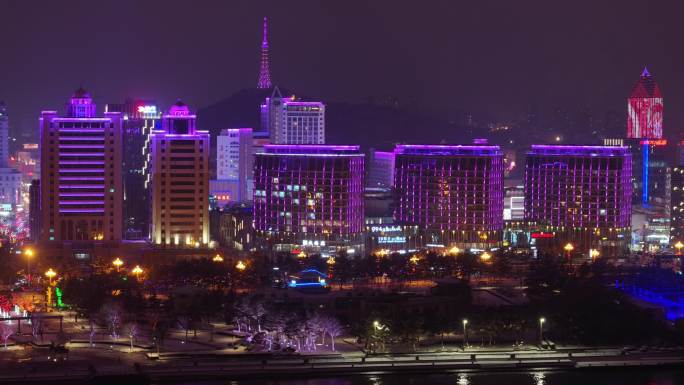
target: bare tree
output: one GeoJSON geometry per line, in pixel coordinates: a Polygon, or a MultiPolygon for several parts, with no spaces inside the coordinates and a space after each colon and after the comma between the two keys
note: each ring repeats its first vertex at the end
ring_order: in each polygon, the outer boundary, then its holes
{"type": "Polygon", "coordinates": [[[192,324],[192,320],[191,316],[187,315],[180,315],[182,316],[178,316],[177,320],[179,327],[183,329],[185,333],[184,342],[187,342],[189,329],[191,328],[192,324]]]}
{"type": "Polygon", "coordinates": [[[325,321],[325,327],[327,332],[331,338],[331,347],[334,352],[335,350],[335,338],[341,335],[344,329],[336,317],[328,316],[325,321]]]}
{"type": "Polygon", "coordinates": [[[97,332],[95,328],[95,322],[92,316],[89,319],[89,342],[92,347],[94,345],[93,340],[97,332]]]}
{"type": "Polygon", "coordinates": [[[43,329],[43,318],[41,314],[36,313],[32,313],[30,317],[31,328],[31,332],[34,339],[34,340],[38,340],[40,336],[41,341],[42,341],[43,329]]]}
{"type": "Polygon", "coordinates": [[[4,344],[4,348],[7,349],[7,342],[10,337],[14,334],[14,327],[10,324],[6,322],[0,322],[0,338],[2,338],[4,344]]]}
{"type": "Polygon", "coordinates": [[[114,303],[110,303],[103,306],[102,311],[105,320],[106,320],[111,336],[117,341],[119,337],[119,333],[123,320],[123,312],[121,308],[118,304],[114,303]]]}
{"type": "Polygon", "coordinates": [[[126,325],[125,329],[126,333],[129,338],[130,342],[130,349],[132,352],[133,348],[134,338],[138,335],[139,331],[138,324],[135,322],[130,322],[126,325]]]}

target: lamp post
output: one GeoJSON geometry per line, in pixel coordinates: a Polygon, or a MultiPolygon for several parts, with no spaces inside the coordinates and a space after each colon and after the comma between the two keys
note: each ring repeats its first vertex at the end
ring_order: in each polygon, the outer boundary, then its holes
{"type": "Polygon", "coordinates": [[[219,263],[224,261],[224,259],[221,255],[217,254],[212,258],[213,263],[214,262],[219,263]]]}
{"type": "Polygon", "coordinates": [[[132,270],[131,272],[137,277],[135,278],[139,280],[140,274],[141,274],[145,271],[138,265],[136,265],[132,270]]]}
{"type": "Polygon", "coordinates": [[[492,257],[489,253],[485,251],[480,255],[480,259],[482,262],[486,262],[490,261],[492,257]]]}
{"type": "Polygon", "coordinates": [[[682,248],[684,248],[684,244],[680,241],[676,241],[678,242],[673,246],[677,249],[677,255],[682,255],[682,248]]]}
{"type": "Polygon", "coordinates": [[[596,249],[590,249],[589,254],[592,261],[599,257],[600,256],[600,252],[596,249]]]}
{"type": "Polygon", "coordinates": [[[27,248],[24,252],[25,257],[26,255],[27,263],[27,281],[30,287],[31,281],[31,276],[30,269],[31,265],[30,264],[32,259],[34,255],[34,251],[30,248],[27,248]]]}
{"type": "Polygon", "coordinates": [[[543,341],[543,325],[546,321],[544,317],[540,317],[539,320],[539,327],[540,345],[540,347],[543,341]]]}
{"type": "Polygon", "coordinates": [[[466,348],[468,344],[467,337],[467,329],[468,321],[467,319],[463,319],[462,321],[464,337],[464,349],[466,348]]]}
{"type": "Polygon", "coordinates": [[[571,243],[567,243],[563,248],[566,252],[568,257],[570,257],[571,252],[574,250],[574,246],[571,243]]]}
{"type": "Polygon", "coordinates": [[[117,257],[112,263],[116,268],[117,273],[119,272],[120,268],[124,263],[121,259],[117,257]]]}
{"type": "Polygon", "coordinates": [[[45,272],[45,276],[49,278],[49,282],[50,286],[52,283],[52,279],[58,274],[51,268],[50,268],[45,272]]]}
{"type": "Polygon", "coordinates": [[[241,260],[239,260],[235,267],[236,267],[236,269],[240,271],[244,271],[246,268],[246,264],[241,260]]]}

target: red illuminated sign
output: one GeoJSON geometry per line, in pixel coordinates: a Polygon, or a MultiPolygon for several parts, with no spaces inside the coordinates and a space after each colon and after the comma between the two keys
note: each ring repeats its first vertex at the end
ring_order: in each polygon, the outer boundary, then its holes
{"type": "Polygon", "coordinates": [[[555,234],[554,233],[538,232],[533,232],[532,234],[531,232],[531,237],[535,239],[543,239],[554,238],[555,234]]]}
{"type": "Polygon", "coordinates": [[[663,139],[658,139],[654,140],[641,140],[640,143],[642,145],[664,146],[667,145],[667,140],[663,139]]]}

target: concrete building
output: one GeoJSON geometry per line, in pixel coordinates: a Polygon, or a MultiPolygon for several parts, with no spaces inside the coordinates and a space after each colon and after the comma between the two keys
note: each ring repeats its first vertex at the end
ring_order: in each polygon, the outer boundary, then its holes
{"type": "Polygon", "coordinates": [[[483,249],[499,246],[502,241],[503,219],[503,154],[498,146],[478,145],[398,145],[395,150],[395,186],[398,202],[395,217],[398,225],[417,226],[420,239],[417,246],[426,247],[451,247],[483,249]]]}
{"type": "Polygon", "coordinates": [[[32,242],[38,242],[40,237],[41,213],[40,184],[40,180],[33,180],[30,185],[29,190],[29,214],[28,218],[29,222],[29,237],[32,242]]]}
{"type": "Polygon", "coordinates": [[[360,254],[363,248],[364,209],[363,204],[364,156],[356,146],[308,145],[265,145],[263,153],[257,154],[255,159],[254,224],[257,235],[265,240],[274,252],[290,252],[302,250],[324,254],[330,254],[344,250],[351,255],[360,254]]]}
{"type": "Polygon", "coordinates": [[[149,181],[149,171],[150,147],[149,138],[152,131],[158,128],[162,114],[154,101],[128,99],[122,104],[108,104],[104,110],[108,112],[120,112],[123,117],[123,174],[124,196],[124,238],[132,240],[147,239],[150,225],[150,207],[148,187],[149,181]]]}
{"type": "MultiPolygon", "coordinates": [[[[253,175],[254,156],[253,143],[253,130],[250,128],[223,129],[217,137],[216,155],[217,163],[217,182],[233,182],[236,187],[229,195],[229,202],[243,202],[252,200],[253,175]]],[[[225,190],[224,195],[230,193],[225,190]]]]}
{"type": "Polygon", "coordinates": [[[209,241],[209,148],[209,132],[196,130],[196,117],[184,103],[179,100],[162,116],[161,129],[152,131],[150,138],[151,147],[150,152],[150,185],[152,201],[152,221],[151,240],[157,245],[184,247],[206,247],[209,241]]]}
{"type": "Polygon", "coordinates": [[[394,186],[394,168],[395,153],[390,151],[378,151],[371,149],[369,156],[367,171],[366,182],[367,187],[372,188],[390,188],[394,186]]]}
{"type": "Polygon", "coordinates": [[[94,242],[117,243],[122,239],[122,217],[123,187],[121,169],[122,157],[122,115],[117,112],[106,112],[103,117],[96,117],[96,107],[89,93],[80,87],[73,95],[66,107],[66,115],[61,117],[54,111],[43,111],[40,118],[41,138],[41,230],[40,241],[45,242],[71,242],[81,244],[90,244],[94,242]]]}
{"type": "Polygon", "coordinates": [[[536,222],[540,231],[551,235],[548,247],[561,248],[568,243],[572,244],[577,253],[588,256],[590,249],[598,249],[602,256],[618,256],[627,250],[630,235],[631,201],[632,188],[631,179],[632,164],[630,151],[625,147],[595,146],[533,145],[526,157],[524,181],[525,187],[525,220],[536,222]]]}
{"type": "Polygon", "coordinates": [[[275,131],[270,133],[273,143],[278,144],[325,144],[325,107],[323,103],[319,102],[307,102],[285,99],[280,105],[279,110],[280,118],[275,131]]]}

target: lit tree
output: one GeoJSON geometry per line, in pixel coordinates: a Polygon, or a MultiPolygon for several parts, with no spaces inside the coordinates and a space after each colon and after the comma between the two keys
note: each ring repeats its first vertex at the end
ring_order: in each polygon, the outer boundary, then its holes
{"type": "Polygon", "coordinates": [[[103,306],[102,311],[105,320],[108,326],[110,334],[117,341],[119,337],[119,333],[123,320],[123,314],[121,307],[116,303],[110,303],[103,306]]]}
{"type": "Polygon", "coordinates": [[[325,329],[329,335],[331,339],[331,347],[334,352],[335,350],[335,338],[341,335],[344,329],[336,317],[329,316],[325,318],[325,329]]]}
{"type": "Polygon", "coordinates": [[[125,329],[126,333],[129,338],[130,342],[130,349],[132,352],[133,348],[133,345],[135,337],[137,336],[139,331],[138,324],[135,322],[130,322],[126,325],[125,329]]]}
{"type": "Polygon", "coordinates": [[[188,315],[182,315],[177,317],[177,320],[179,327],[183,329],[185,333],[184,341],[187,342],[189,330],[192,324],[192,318],[188,315]]]}
{"type": "Polygon", "coordinates": [[[4,345],[5,349],[7,349],[7,342],[10,337],[14,334],[14,327],[10,324],[6,322],[0,322],[0,338],[2,338],[4,345]]]}

